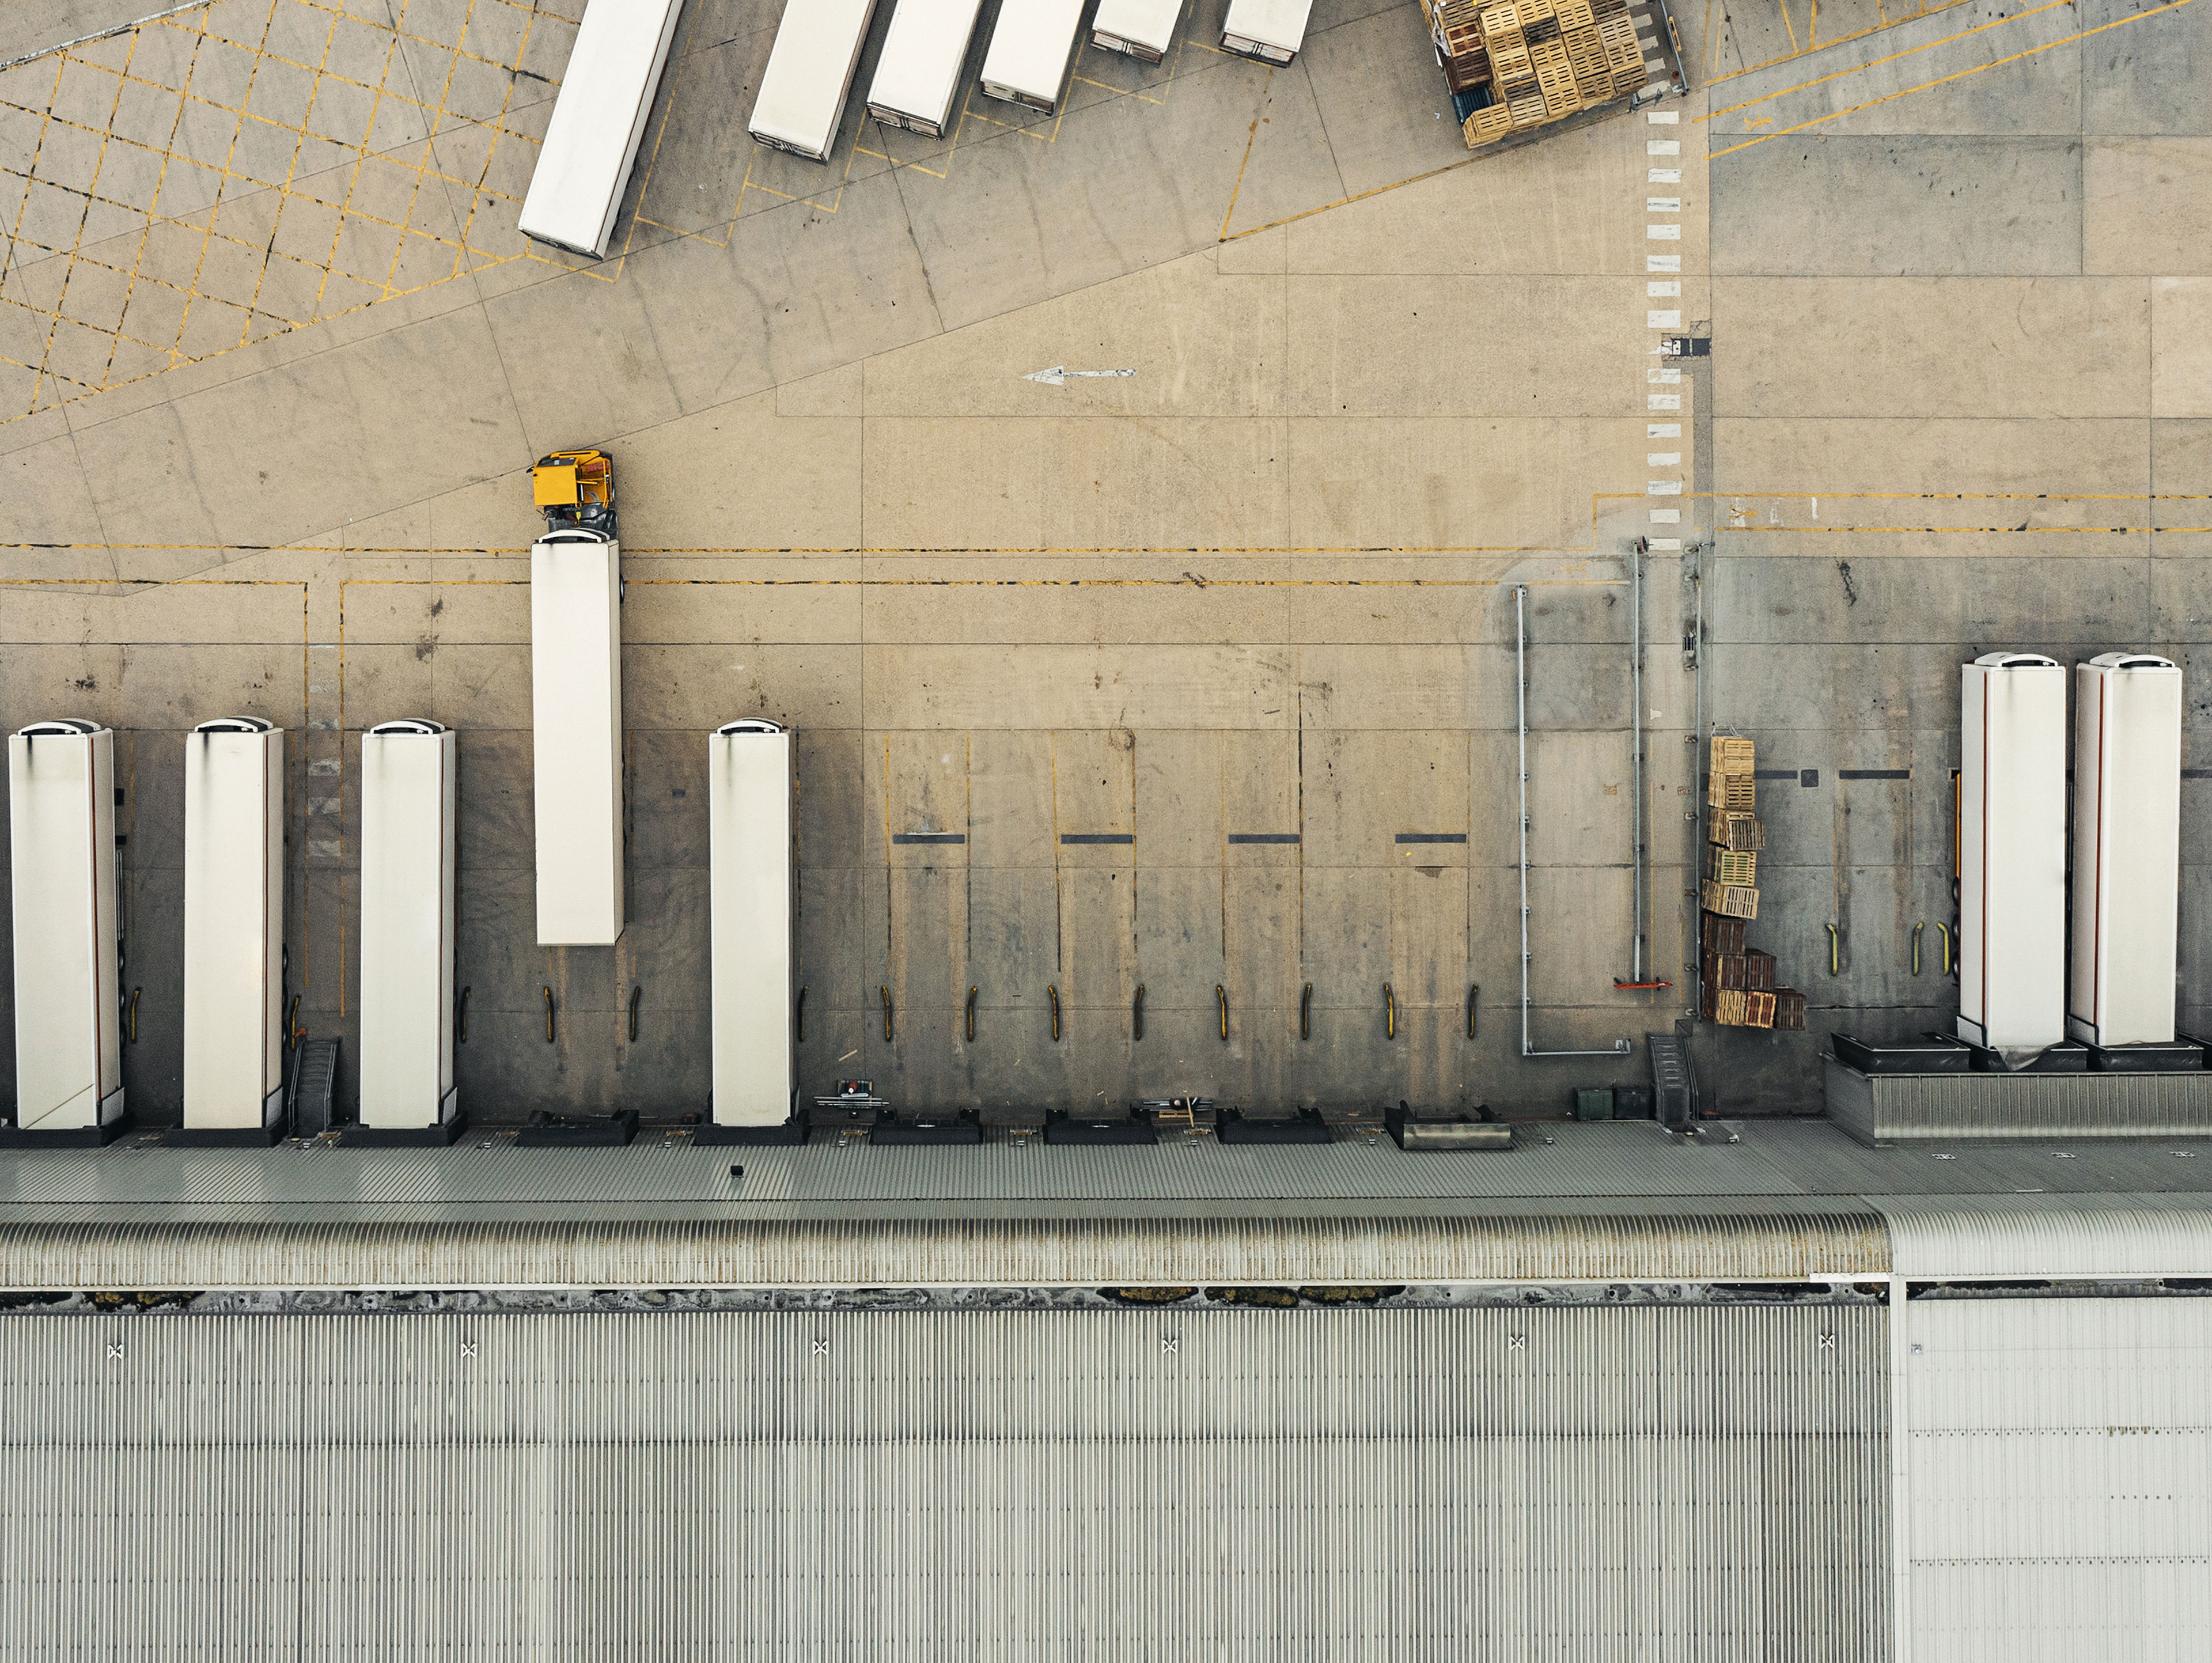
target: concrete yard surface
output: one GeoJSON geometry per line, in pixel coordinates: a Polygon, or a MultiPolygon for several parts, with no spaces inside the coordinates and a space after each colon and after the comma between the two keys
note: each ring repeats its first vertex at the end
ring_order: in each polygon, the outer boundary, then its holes
{"type": "Polygon", "coordinates": [[[1648,1081],[1647,1033],[1689,1030],[1706,1109],[1815,1114],[1827,1032],[1899,1038],[1953,1020],[1936,926],[1950,926],[1960,663],[1989,650],[2158,652],[2185,671],[2180,1025],[2212,1026],[2212,8],[2183,4],[1680,9],[1692,92],[1492,155],[1466,150],[1413,4],[1319,0],[1298,60],[1276,70],[1216,51],[1224,0],[1195,0],[1158,67],[1085,48],[1060,115],[1015,111],[975,89],[989,5],[944,141],[877,129],[855,96],[827,165],[757,147],[743,127],[779,15],[755,0],[687,7],[605,262],[531,246],[514,225],[582,0],[222,0],[149,19],[50,0],[0,23],[0,723],[82,715],[117,730],[131,1109],[148,1125],[173,1120],[181,1096],[183,733],[211,716],[260,715],[289,731],[289,985],[308,1035],[355,1038],[362,731],[420,715],[459,731],[461,1106],[493,1123],[538,1109],[697,1113],[708,1093],[705,736],[734,717],[767,715],[797,730],[804,1092],[858,1076],[900,1104],[1087,1107],[1190,1092],[1231,1102],[1483,1104],[1521,1116],[1566,1113],[1572,1088],[1648,1081]],[[526,468],[576,445],[613,454],[623,519],[627,930],[611,949],[535,944],[526,468]],[[1714,1028],[1694,1012],[1702,735],[1753,737],[1769,837],[1752,938],[1811,1003],[1807,1032],[1714,1028]],[[1522,907],[1516,628],[1525,628],[1527,902],[1522,907]],[[1637,732],[1641,731],[1649,918],[1638,965],[1637,732]],[[1711,357],[1662,357],[1662,337],[1710,332],[1711,357]],[[1046,367],[1134,373],[1040,383],[1046,367]]]}

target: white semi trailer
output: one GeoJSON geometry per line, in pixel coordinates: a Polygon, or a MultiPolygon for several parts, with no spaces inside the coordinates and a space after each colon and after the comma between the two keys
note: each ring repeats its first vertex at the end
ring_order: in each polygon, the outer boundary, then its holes
{"type": "Polygon", "coordinates": [[[119,1029],[118,893],[115,842],[113,734],[94,721],[64,719],[33,723],[10,737],[9,773],[16,1077],[16,1130],[34,1136],[98,1144],[118,1130],[124,1108],[119,1029]]]}
{"type": "Polygon", "coordinates": [[[406,719],[380,724],[362,740],[359,1088],[361,1126],[372,1133],[432,1133],[428,1141],[447,1141],[457,1126],[457,1095],[453,1082],[457,781],[456,735],[435,721],[406,719]]]}
{"type": "Polygon", "coordinates": [[[1313,0],[1231,0],[1220,41],[1223,50],[1278,65],[1291,63],[1302,46],[1313,0]]]}
{"type": "Polygon", "coordinates": [[[186,737],[185,810],[184,1132],[272,1141],[282,1129],[283,994],[284,920],[283,827],[285,733],[264,719],[234,716],[201,724],[186,737]]]}
{"type": "Polygon", "coordinates": [[[520,215],[520,228],[526,237],[596,258],[605,255],[681,11],[682,0],[588,0],[520,215]]]}
{"type": "Polygon", "coordinates": [[[818,161],[827,160],[833,148],[875,8],[875,0],[788,0],[780,23],[748,126],[752,137],[769,146],[818,161]]]}
{"type": "Polygon", "coordinates": [[[794,1006],[793,774],[791,734],[774,721],[745,719],[722,725],[709,740],[710,931],[714,1126],[724,1127],[781,1126],[792,1114],[797,1081],[794,1006]]]}
{"type": "Polygon", "coordinates": [[[1052,114],[1059,107],[1087,0],[1004,0],[982,66],[980,86],[986,94],[1052,114]]]}
{"type": "Polygon", "coordinates": [[[532,548],[531,591],[534,785],[538,940],[543,945],[606,945],[618,940],[624,925],[619,543],[599,531],[571,527],[548,531],[532,548]]]}
{"type": "Polygon", "coordinates": [[[2067,1025],[2069,1037],[2101,1047],[2172,1042],[2175,1037],[2179,923],[2180,788],[2184,703],[2182,671],[2168,659],[2144,654],[2106,652],[2075,666],[2075,735],[2073,805],[2072,960],[2067,1025]]]}
{"type": "Polygon", "coordinates": [[[1100,0],[1093,18],[1091,39],[1101,49],[1116,52],[1153,64],[1160,63],[1171,43],[1181,15],[1182,0],[1100,0]]]}
{"type": "Polygon", "coordinates": [[[867,99],[868,113],[878,123],[940,138],[945,130],[981,6],[981,0],[898,0],[867,99]]]}
{"type": "Polygon", "coordinates": [[[1962,666],[1960,840],[1960,1036],[2021,1064],[2065,1037],[2067,672],[2049,657],[1993,652],[1962,666]]]}

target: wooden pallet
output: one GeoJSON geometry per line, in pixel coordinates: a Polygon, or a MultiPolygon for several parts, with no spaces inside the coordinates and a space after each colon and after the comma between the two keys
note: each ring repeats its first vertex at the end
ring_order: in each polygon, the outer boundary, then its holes
{"type": "Polygon", "coordinates": [[[1741,851],[1760,851],[1765,847],[1765,836],[1763,822],[1753,813],[1741,811],[1720,811],[1708,817],[1707,839],[1713,845],[1725,849],[1741,851]]]}
{"type": "Polygon", "coordinates": [[[1747,950],[1745,920],[1710,912],[1701,913],[1700,927],[1701,950],[1708,954],[1742,955],[1747,950]]]}
{"type": "Polygon", "coordinates": [[[1715,736],[1711,740],[1711,768],[1712,772],[1749,774],[1755,770],[1755,748],[1753,740],[1739,737],[1715,736]]]}
{"type": "Polygon", "coordinates": [[[1708,805],[1716,809],[1747,813],[1755,810],[1755,780],[1750,773],[1713,773],[1708,776],[1708,805]]]}
{"type": "MultiPolygon", "coordinates": [[[[1471,148],[1604,104],[1641,87],[1645,80],[1641,48],[1622,0],[1510,0],[1481,8],[1477,15],[1481,46],[1493,91],[1493,104],[1472,112],[1462,125],[1463,137],[1471,148]]],[[[1465,0],[1425,0],[1440,58],[1453,58],[1452,42],[1464,39],[1465,0]]],[[[1457,71],[1447,62],[1447,80],[1453,81],[1457,71]]]]}
{"type": "Polygon", "coordinates": [[[1723,884],[1707,881],[1701,883],[1700,903],[1705,910],[1733,918],[1755,920],[1758,914],[1759,892],[1756,889],[1723,884]]]}
{"type": "Polygon", "coordinates": [[[1704,967],[1706,982],[1725,991],[1774,991],[1776,962],[1771,955],[1753,948],[1741,954],[1706,954],[1704,967]]]}
{"type": "Polygon", "coordinates": [[[1705,852],[1702,876],[1705,880],[1725,885],[1751,887],[1757,885],[1758,853],[1751,851],[1736,851],[1709,844],[1705,852]]]}

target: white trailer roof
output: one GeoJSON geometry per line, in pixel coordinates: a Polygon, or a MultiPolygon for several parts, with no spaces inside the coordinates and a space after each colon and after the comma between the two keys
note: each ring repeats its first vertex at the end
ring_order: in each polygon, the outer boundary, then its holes
{"type": "Polygon", "coordinates": [[[1231,0],[1224,31],[1292,52],[1301,47],[1311,7],[1311,0],[1231,0]]]}
{"type": "Polygon", "coordinates": [[[1077,31],[1080,27],[1085,0],[1006,0],[997,20],[981,72],[981,80],[992,85],[1006,87],[1039,99],[1054,100],[1060,90],[1077,31]]]}
{"type": "Polygon", "coordinates": [[[832,142],[861,47],[872,19],[875,0],[789,0],[778,29],[749,124],[749,130],[762,138],[790,144],[811,155],[825,155],[832,142]]]}
{"type": "Polygon", "coordinates": [[[1093,30],[1163,52],[1170,45],[1182,10],[1182,0],[1100,0],[1093,21],[1093,30]]]}
{"type": "Polygon", "coordinates": [[[942,124],[949,110],[980,9],[981,0],[899,0],[868,96],[868,103],[942,124]]]}
{"type": "Polygon", "coordinates": [[[519,222],[525,235],[588,254],[604,253],[682,0],[591,0],[576,37],[519,222]]]}

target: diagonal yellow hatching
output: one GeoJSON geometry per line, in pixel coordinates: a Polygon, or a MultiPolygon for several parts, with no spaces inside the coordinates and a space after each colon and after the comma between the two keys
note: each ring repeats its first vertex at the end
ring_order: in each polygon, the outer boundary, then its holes
{"type": "Polygon", "coordinates": [[[574,23],[523,0],[393,0],[362,16],[339,0],[213,0],[0,70],[0,422],[532,254],[514,225],[574,23]]]}

